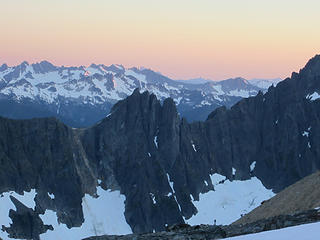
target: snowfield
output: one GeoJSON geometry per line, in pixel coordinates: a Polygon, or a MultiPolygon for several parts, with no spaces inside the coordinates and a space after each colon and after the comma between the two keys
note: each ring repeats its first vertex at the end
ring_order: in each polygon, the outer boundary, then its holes
{"type": "Polygon", "coordinates": [[[254,234],[251,234],[245,235],[229,238],[224,238],[227,240],[316,240],[320,239],[320,222],[308,224],[285,228],[277,230],[267,231],[254,234]]]}
{"type": "MultiPolygon", "coordinates": [[[[206,224],[221,224],[226,225],[233,222],[259,205],[264,200],[271,198],[275,194],[270,190],[266,189],[258,178],[254,177],[250,179],[243,181],[234,180],[234,181],[227,180],[226,177],[218,174],[212,174],[211,179],[215,191],[210,191],[204,194],[200,194],[198,202],[191,197],[193,203],[199,212],[189,219],[185,219],[186,223],[191,225],[206,224]]],[[[125,208],[125,196],[118,191],[103,190],[99,185],[97,188],[97,199],[87,194],[82,198],[82,207],[85,220],[81,227],[76,227],[68,229],[65,224],[59,223],[55,211],[47,210],[43,215],[39,215],[45,225],[52,225],[54,229],[40,235],[40,239],[45,240],[66,239],[75,240],[93,236],[106,235],[121,235],[133,233],[130,227],[127,223],[124,216],[125,208]]],[[[15,208],[9,196],[14,196],[25,205],[30,208],[35,209],[35,204],[34,199],[37,191],[33,190],[20,195],[14,192],[4,193],[0,198],[0,223],[8,227],[12,223],[9,217],[9,210],[15,208]]],[[[173,185],[168,174],[167,175],[168,181],[172,189],[171,195],[175,195],[173,185]]],[[[0,237],[3,239],[8,239],[8,235],[4,232],[0,231],[0,237]]],[[[157,204],[153,193],[150,193],[154,204],[157,204]]],[[[51,199],[55,198],[54,194],[48,193],[48,195],[51,199]]],[[[179,201],[175,198],[180,209],[179,201]]],[[[206,186],[209,183],[205,182],[206,186]]]]}
{"type": "Polygon", "coordinates": [[[218,174],[211,175],[211,180],[216,191],[210,191],[204,194],[200,194],[199,201],[192,201],[199,213],[185,221],[190,225],[209,224],[213,225],[215,219],[217,225],[228,225],[240,218],[243,213],[244,215],[260,205],[262,201],[269,199],[275,195],[271,190],[266,189],[258,178],[254,177],[248,180],[242,181],[235,180],[233,181],[226,180],[226,177],[218,174]]]}
{"type": "Polygon", "coordinates": [[[98,198],[94,198],[86,194],[82,201],[82,205],[85,222],[83,223],[81,227],[76,227],[68,229],[65,224],[58,224],[55,212],[47,210],[44,215],[39,216],[43,220],[44,224],[52,224],[54,231],[49,230],[45,233],[40,235],[40,240],[51,240],[62,239],[77,240],[92,236],[107,235],[105,234],[114,235],[123,235],[132,233],[130,226],[126,222],[124,215],[125,205],[124,207],[125,196],[118,191],[103,190],[101,187],[97,187],[98,198]]]}
{"type": "MultiPolygon", "coordinates": [[[[128,234],[132,233],[130,226],[127,223],[124,216],[125,206],[124,204],[125,200],[125,196],[118,191],[103,190],[100,186],[97,189],[98,198],[91,197],[90,195],[85,195],[82,200],[82,207],[85,221],[81,227],[76,227],[68,229],[66,225],[58,222],[56,212],[47,209],[44,215],[39,215],[45,225],[52,225],[54,229],[53,231],[49,230],[47,232],[40,235],[40,240],[57,240],[62,239],[77,240],[92,236],[105,235],[105,234],[120,235],[128,234]]],[[[11,219],[9,217],[9,213],[10,209],[17,210],[11,201],[10,196],[14,196],[16,198],[26,206],[30,208],[34,209],[35,205],[34,199],[36,195],[36,190],[32,190],[29,192],[24,192],[24,195],[20,195],[14,192],[4,193],[0,198],[0,226],[3,225],[7,227],[12,223],[11,219]]],[[[0,237],[4,240],[8,240],[8,234],[4,232],[0,229],[0,237]]],[[[47,193],[52,197],[54,198],[54,195],[47,193]]]]}

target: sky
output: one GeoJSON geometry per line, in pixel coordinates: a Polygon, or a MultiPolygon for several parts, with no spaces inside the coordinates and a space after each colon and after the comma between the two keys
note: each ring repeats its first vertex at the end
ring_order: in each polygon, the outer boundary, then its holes
{"type": "Polygon", "coordinates": [[[157,71],[174,79],[186,79],[200,77],[218,80],[239,76],[247,78],[282,78],[289,77],[293,71],[297,71],[304,66],[308,59],[320,53],[320,0],[314,0],[120,0],[0,0],[0,64],[16,65],[25,60],[30,63],[47,60],[55,64],[68,66],[98,64],[121,64],[126,67],[143,66],[157,71]]]}

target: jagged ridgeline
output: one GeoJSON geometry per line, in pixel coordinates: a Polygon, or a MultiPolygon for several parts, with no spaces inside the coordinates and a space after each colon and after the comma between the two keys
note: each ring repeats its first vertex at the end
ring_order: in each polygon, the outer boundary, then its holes
{"type": "MultiPolygon", "coordinates": [[[[206,121],[189,124],[186,120],[179,118],[173,99],[167,99],[162,103],[152,94],[135,90],[133,94],[113,107],[109,116],[91,128],[81,129],[71,129],[55,119],[12,120],[0,118],[0,190],[4,199],[11,190],[18,193],[10,198],[17,210],[10,210],[11,227],[7,222],[4,228],[11,238],[35,238],[44,232],[55,227],[42,220],[41,216],[48,210],[55,212],[59,222],[65,224],[68,228],[81,226],[85,220],[83,197],[90,195],[94,197],[97,190],[99,196],[108,189],[118,191],[125,196],[125,219],[132,231],[137,233],[164,230],[165,226],[186,221],[198,212],[195,204],[201,195],[216,188],[212,175],[217,174],[227,177],[222,182],[230,180],[247,180],[255,177],[261,181],[265,187],[277,192],[320,168],[320,94],[320,56],[316,56],[308,62],[304,69],[281,82],[275,87],[270,87],[267,93],[244,99],[229,109],[222,107],[211,113],[206,121]],[[17,200],[24,191],[34,191],[34,206],[22,206],[17,200]]],[[[104,201],[105,206],[112,205],[109,201],[104,201]]],[[[110,212],[105,212],[106,219],[110,212]]]]}
{"type": "MultiPolygon", "coordinates": [[[[55,117],[67,125],[73,127],[88,127],[103,119],[115,103],[132,94],[136,87],[143,91],[148,90],[156,94],[157,98],[162,101],[166,98],[171,97],[177,105],[178,112],[190,121],[199,120],[205,120],[210,112],[222,105],[230,107],[242,98],[256,95],[259,90],[265,91],[272,82],[264,80],[256,80],[248,81],[242,78],[229,79],[217,82],[211,81],[191,85],[188,81],[175,81],[161,74],[148,69],[140,68],[133,68],[127,69],[120,65],[113,65],[109,66],[92,64],[88,67],[73,67],[55,66],[49,62],[43,61],[39,63],[31,64],[24,62],[19,65],[10,67],[4,64],[0,67],[0,116],[15,119],[28,119],[36,117],[55,117]]],[[[275,84],[278,80],[273,80],[275,84]]]]}

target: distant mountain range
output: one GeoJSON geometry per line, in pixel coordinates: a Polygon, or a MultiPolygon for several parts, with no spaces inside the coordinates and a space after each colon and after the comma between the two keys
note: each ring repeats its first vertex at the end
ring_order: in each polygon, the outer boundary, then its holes
{"type": "Polygon", "coordinates": [[[121,65],[113,65],[109,66],[92,64],[88,67],[72,67],[56,66],[47,61],[43,61],[39,63],[31,64],[24,62],[19,65],[10,67],[4,64],[0,67],[0,116],[19,119],[38,117],[56,117],[71,127],[86,127],[94,124],[106,116],[114,103],[130,95],[137,87],[142,92],[146,90],[153,93],[162,101],[166,98],[171,97],[177,105],[178,112],[189,121],[205,120],[210,112],[221,106],[230,107],[242,98],[254,96],[260,91],[265,92],[270,85],[275,84],[281,79],[272,81],[264,80],[258,80],[248,81],[242,78],[229,79],[217,82],[206,80],[175,81],[149,69],[141,68],[125,68],[121,65]]]}
{"type": "MultiPolygon", "coordinates": [[[[275,85],[282,80],[281,78],[267,79],[256,78],[248,80],[247,80],[249,83],[255,86],[262,88],[262,89],[266,89],[273,84],[275,85]]],[[[201,78],[197,78],[182,80],[178,80],[176,81],[192,84],[202,84],[210,82],[218,82],[220,81],[215,81],[211,79],[202,78],[200,77],[201,78]]],[[[238,79],[236,78],[235,78],[233,79],[238,79]]],[[[240,78],[239,76],[238,78],[240,78]]]]}

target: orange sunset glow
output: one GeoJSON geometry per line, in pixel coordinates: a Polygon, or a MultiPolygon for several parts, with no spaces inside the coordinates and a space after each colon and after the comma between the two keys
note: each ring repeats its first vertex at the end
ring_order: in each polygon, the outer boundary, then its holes
{"type": "Polygon", "coordinates": [[[45,59],[57,65],[88,65],[94,62],[108,65],[116,63],[129,67],[136,66],[145,66],[175,79],[183,79],[201,77],[217,80],[239,76],[247,78],[284,78],[290,75],[292,71],[297,71],[311,57],[320,52],[320,31],[318,31],[320,20],[320,1],[312,0],[268,0],[229,0],[225,1],[211,0],[181,0],[171,1],[139,0],[135,1],[123,0],[116,1],[98,0],[91,1],[87,0],[52,1],[46,0],[3,0],[0,15],[1,36],[0,41],[0,64],[5,63],[15,65],[25,60],[29,62],[37,62],[45,59]]]}

